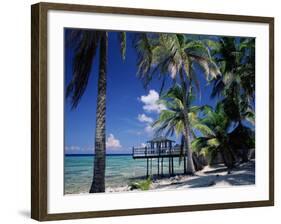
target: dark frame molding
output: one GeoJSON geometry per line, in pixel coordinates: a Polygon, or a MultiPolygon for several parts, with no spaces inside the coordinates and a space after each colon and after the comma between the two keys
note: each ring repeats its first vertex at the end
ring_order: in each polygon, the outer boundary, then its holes
{"type": "Polygon", "coordinates": [[[194,211],[196,211],[237,208],[272,206],[274,205],[274,18],[270,17],[245,16],[235,15],[215,14],[196,12],[170,11],[146,9],[110,7],[85,5],[46,3],[39,3],[31,6],[31,218],[35,219],[39,221],[88,218],[150,214],[194,211]],[[100,211],[94,211],[70,213],[48,214],[47,207],[47,108],[47,14],[49,10],[55,10],[120,14],[182,18],[187,18],[244,22],[263,23],[269,25],[269,124],[269,200],[228,203],[224,203],[197,205],[162,207],[100,211]]]}

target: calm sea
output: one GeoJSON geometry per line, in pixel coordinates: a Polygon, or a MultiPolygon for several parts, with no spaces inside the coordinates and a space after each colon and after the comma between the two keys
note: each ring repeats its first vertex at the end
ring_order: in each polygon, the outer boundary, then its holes
{"type": "MultiPolygon", "coordinates": [[[[131,155],[107,155],[106,160],[106,176],[105,181],[106,187],[110,187],[112,188],[125,186],[133,181],[144,178],[146,174],[146,160],[142,159],[134,160],[131,155]]],[[[88,193],[91,184],[93,172],[93,165],[94,155],[65,155],[65,169],[64,173],[65,183],[65,194],[82,193],[88,193]]],[[[178,159],[174,159],[174,167],[175,173],[183,173],[183,163],[179,164],[178,159]]],[[[152,168],[154,174],[157,174],[157,159],[154,159],[152,168]]],[[[164,173],[168,173],[168,160],[165,158],[163,167],[164,169],[164,173]]]]}

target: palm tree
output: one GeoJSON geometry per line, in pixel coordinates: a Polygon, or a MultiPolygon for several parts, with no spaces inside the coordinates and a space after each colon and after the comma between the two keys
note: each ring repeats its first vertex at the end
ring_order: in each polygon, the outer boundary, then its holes
{"type": "Polygon", "coordinates": [[[220,68],[222,75],[213,80],[214,87],[213,85],[212,97],[220,95],[224,97],[224,101],[225,111],[232,121],[240,123],[242,120],[246,120],[254,126],[255,120],[254,110],[255,84],[255,38],[241,38],[223,37],[217,42],[213,42],[212,47],[212,54],[220,68]]]}
{"type": "MultiPolygon", "coordinates": [[[[192,101],[193,96],[189,94],[186,95],[182,87],[178,85],[176,85],[169,89],[161,98],[161,104],[165,105],[165,109],[161,111],[159,118],[154,122],[152,126],[156,129],[156,134],[161,134],[164,132],[166,136],[171,135],[182,136],[182,143],[183,141],[182,147],[184,143],[183,139],[188,137],[188,133],[186,131],[184,119],[184,107],[183,105],[185,101],[193,102],[192,101]],[[185,100],[182,98],[186,98],[189,97],[189,100],[185,100]]],[[[196,137],[194,130],[199,130],[206,134],[212,134],[213,132],[206,125],[202,124],[198,116],[199,112],[203,110],[204,106],[201,107],[197,106],[193,106],[189,105],[189,111],[188,116],[191,128],[191,136],[196,137]]],[[[193,156],[193,161],[194,159],[195,164],[198,169],[202,168],[201,164],[200,164],[195,160],[195,156],[193,156]]],[[[183,147],[181,154],[185,161],[186,157],[186,152],[183,152],[183,147]]],[[[185,162],[184,167],[185,174],[187,172],[186,168],[186,164],[185,162]]]]}
{"type": "Polygon", "coordinates": [[[251,128],[247,127],[241,123],[240,122],[230,134],[229,132],[229,137],[230,141],[235,153],[236,153],[237,157],[241,159],[241,163],[250,161],[249,160],[249,149],[255,148],[255,134],[253,130],[251,128]],[[240,140],[243,139],[243,141],[240,140]]]}
{"type": "MultiPolygon", "coordinates": [[[[255,125],[255,38],[241,38],[223,37],[218,40],[208,44],[212,47],[211,53],[221,69],[222,75],[213,80],[213,86],[212,97],[221,96],[225,112],[229,118],[236,126],[236,133],[248,133],[253,131],[246,126],[244,121],[248,121],[253,128],[255,125]]],[[[240,153],[240,157],[242,157],[242,161],[247,161],[248,159],[247,155],[249,147],[249,144],[241,144],[241,139],[239,140],[240,148],[244,150],[240,153]]],[[[249,135],[245,135],[245,139],[249,139],[249,135]]]]}
{"type": "Polygon", "coordinates": [[[234,167],[235,160],[235,156],[231,147],[228,134],[231,126],[231,122],[225,113],[223,109],[222,103],[218,103],[214,111],[211,107],[205,109],[206,116],[201,119],[202,124],[206,125],[210,129],[212,130],[212,133],[207,133],[200,137],[196,138],[192,143],[192,147],[198,152],[203,154],[208,159],[210,163],[216,158],[219,153],[221,154],[225,165],[230,169],[234,167]]]}
{"type": "Polygon", "coordinates": [[[223,102],[219,102],[214,110],[210,107],[204,107],[204,117],[200,119],[201,124],[208,127],[213,132],[207,133],[202,131],[203,136],[195,139],[192,143],[193,149],[202,154],[209,159],[209,162],[211,162],[216,158],[219,153],[221,154],[225,165],[230,169],[234,167],[238,157],[243,159],[245,159],[245,155],[238,154],[236,149],[242,149],[243,147],[248,149],[253,146],[254,133],[251,129],[240,125],[233,129],[233,123],[224,111],[224,107],[223,102]]]}
{"type": "MultiPolygon", "coordinates": [[[[101,192],[105,192],[105,171],[106,143],[105,145],[106,137],[105,125],[106,121],[106,90],[108,51],[108,32],[104,31],[86,30],[76,30],[72,32],[71,44],[72,43],[74,47],[73,69],[72,78],[67,87],[66,96],[71,98],[72,108],[76,108],[79,104],[80,100],[83,95],[88,84],[89,77],[92,73],[91,72],[94,58],[95,60],[97,50],[99,49],[98,55],[99,59],[98,88],[96,114],[95,143],[95,153],[93,179],[90,190],[90,193],[101,192]]],[[[125,57],[126,40],[125,33],[119,32],[122,58],[124,59],[125,57]]]]}
{"type": "MultiPolygon", "coordinates": [[[[138,75],[143,81],[146,87],[157,73],[160,79],[162,79],[162,86],[160,92],[162,92],[168,73],[174,82],[179,81],[185,96],[189,94],[193,85],[199,90],[198,73],[196,68],[200,66],[207,78],[214,77],[220,74],[216,64],[212,61],[209,50],[202,42],[181,34],[147,34],[141,33],[136,36],[135,44],[138,54],[138,75]]],[[[191,134],[190,121],[188,115],[190,102],[188,101],[188,97],[183,97],[183,108],[184,128],[185,138],[184,138],[187,156],[187,172],[193,175],[195,171],[192,159],[191,144],[191,134]]]]}

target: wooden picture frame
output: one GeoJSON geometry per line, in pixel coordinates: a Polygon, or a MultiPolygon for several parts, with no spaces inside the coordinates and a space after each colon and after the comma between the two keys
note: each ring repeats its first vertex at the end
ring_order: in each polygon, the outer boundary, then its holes
{"type": "Polygon", "coordinates": [[[157,10],[130,8],[106,7],[100,6],[80,5],[49,3],[39,3],[31,6],[31,26],[32,30],[31,35],[32,42],[31,47],[31,57],[32,61],[31,66],[31,123],[31,132],[32,136],[31,147],[31,178],[31,218],[41,221],[67,219],[74,219],[132,215],[155,214],[159,213],[182,212],[193,211],[251,207],[270,206],[274,206],[274,18],[267,17],[231,15],[218,14],[157,10]],[[269,118],[269,183],[268,200],[247,201],[239,202],[190,205],[124,209],[96,211],[70,212],[62,213],[48,213],[48,151],[48,101],[47,97],[48,89],[48,72],[48,57],[47,52],[48,44],[48,21],[47,17],[50,10],[55,11],[66,11],[70,12],[116,14],[124,15],[145,16],[172,18],[182,18],[218,21],[259,23],[260,24],[269,24],[269,118]]]}

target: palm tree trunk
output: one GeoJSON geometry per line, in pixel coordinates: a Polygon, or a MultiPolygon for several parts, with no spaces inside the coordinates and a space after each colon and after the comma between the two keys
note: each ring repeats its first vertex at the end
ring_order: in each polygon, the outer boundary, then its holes
{"type": "Polygon", "coordinates": [[[100,59],[99,66],[98,89],[97,104],[96,117],[95,148],[94,171],[93,179],[92,184],[90,189],[90,193],[103,192],[105,191],[105,171],[106,149],[106,134],[105,130],[106,118],[106,85],[107,65],[107,61],[108,39],[108,32],[103,32],[100,43],[100,59]]]}
{"type": "Polygon", "coordinates": [[[229,149],[230,148],[225,147],[225,148],[220,150],[221,152],[222,158],[226,167],[229,169],[227,170],[230,170],[234,168],[234,162],[233,157],[229,149]]]}
{"type": "Polygon", "coordinates": [[[187,159],[186,170],[187,174],[191,174],[192,176],[195,172],[195,169],[192,156],[191,143],[191,137],[190,133],[191,133],[189,120],[188,115],[188,110],[189,112],[188,106],[187,97],[187,86],[183,76],[183,72],[184,71],[180,70],[180,76],[181,84],[183,91],[184,95],[183,100],[184,111],[183,109],[184,123],[184,133],[185,139],[184,137],[185,142],[187,159]]]}
{"type": "Polygon", "coordinates": [[[185,143],[186,149],[186,158],[187,156],[186,163],[186,174],[191,174],[192,176],[195,172],[195,169],[192,155],[190,139],[188,132],[188,128],[186,126],[188,125],[184,124],[185,127],[184,128],[185,143]]]}

